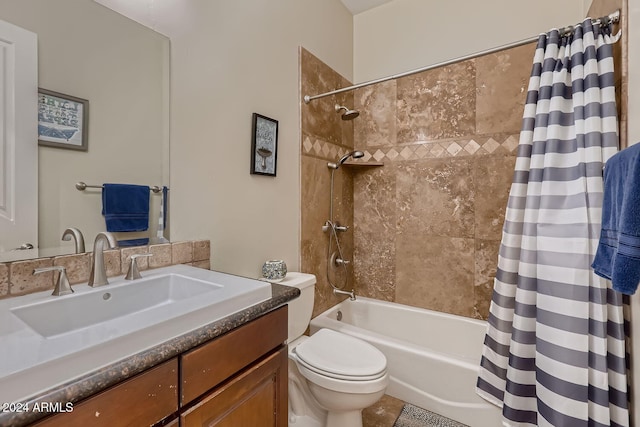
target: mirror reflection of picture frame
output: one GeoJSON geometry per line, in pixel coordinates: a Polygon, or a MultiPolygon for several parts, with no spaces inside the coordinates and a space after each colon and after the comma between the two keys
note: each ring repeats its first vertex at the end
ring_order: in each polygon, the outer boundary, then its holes
{"type": "Polygon", "coordinates": [[[251,168],[250,166],[250,173],[259,175],[276,176],[277,154],[278,121],[253,112],[252,121],[251,168]]]}
{"type": "Polygon", "coordinates": [[[89,101],[84,99],[40,88],[38,88],[38,145],[84,151],[88,151],[88,131],[89,101]]]}

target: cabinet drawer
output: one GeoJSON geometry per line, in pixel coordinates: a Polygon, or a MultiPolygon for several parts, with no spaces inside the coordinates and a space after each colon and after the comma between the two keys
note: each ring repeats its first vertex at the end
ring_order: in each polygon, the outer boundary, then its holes
{"type": "Polygon", "coordinates": [[[135,426],[152,425],[177,411],[178,359],[174,358],[106,390],[75,405],[72,412],[55,415],[35,425],[39,427],[52,427],[56,426],[73,427],[83,427],[90,426],[94,427],[135,426]]]}
{"type": "Polygon", "coordinates": [[[287,339],[287,306],[284,306],[259,318],[191,351],[184,354],[181,360],[181,369],[182,389],[180,403],[185,405],[222,382],[281,344],[287,339]]]}

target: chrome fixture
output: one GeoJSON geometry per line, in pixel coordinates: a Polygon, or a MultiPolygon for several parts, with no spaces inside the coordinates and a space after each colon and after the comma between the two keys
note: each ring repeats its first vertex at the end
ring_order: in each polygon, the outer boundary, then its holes
{"type": "MultiPolygon", "coordinates": [[[[105,188],[101,185],[89,185],[83,182],[78,182],[75,184],[75,188],[80,191],[83,191],[88,188],[102,189],[105,188]]],[[[154,192],[155,193],[160,193],[163,189],[163,187],[157,186],[149,186],[150,191],[154,192]]]]}
{"type": "Polygon", "coordinates": [[[349,227],[341,224],[334,220],[333,204],[334,194],[334,175],[337,169],[350,158],[356,159],[365,156],[362,151],[355,150],[344,155],[334,163],[330,161],[327,165],[331,170],[330,185],[330,207],[329,218],[322,227],[323,232],[329,232],[329,239],[327,251],[327,265],[326,274],[327,280],[332,288],[334,294],[349,295],[351,300],[356,300],[354,290],[348,291],[343,290],[347,283],[347,267],[350,261],[345,260],[338,237],[338,232],[347,232],[349,227]],[[341,270],[345,276],[341,286],[336,286],[331,277],[331,272],[341,270]],[[333,249],[333,243],[335,240],[335,252],[333,249]]]}
{"type": "Polygon", "coordinates": [[[355,292],[353,289],[350,291],[346,291],[339,289],[334,288],[333,291],[334,295],[337,294],[344,295],[348,295],[350,300],[353,301],[357,300],[356,299],[355,292]]]}
{"type": "Polygon", "coordinates": [[[20,245],[20,246],[13,249],[11,249],[11,251],[28,250],[34,249],[34,245],[30,243],[24,243],[20,245]]]}
{"type": "Polygon", "coordinates": [[[105,243],[108,245],[107,249],[113,249],[118,246],[114,235],[109,232],[101,232],[97,234],[94,242],[93,251],[93,261],[88,285],[94,287],[102,286],[108,284],[106,269],[104,258],[105,243]]]}
{"type": "Polygon", "coordinates": [[[328,231],[324,228],[330,225],[334,231],[346,231],[347,227],[343,229],[338,223],[333,221],[333,205],[334,193],[333,195],[334,187],[334,172],[350,158],[358,159],[363,157],[364,153],[358,150],[354,150],[346,154],[339,159],[336,163],[328,162],[327,165],[331,170],[330,185],[330,208],[329,221],[325,222],[325,225],[323,228],[323,231],[328,231]]]}
{"type": "Polygon", "coordinates": [[[75,244],[75,253],[77,254],[86,252],[85,248],[85,244],[82,232],[78,229],[74,227],[70,227],[65,230],[62,236],[62,241],[69,241],[73,239],[75,244]]]}
{"type": "Polygon", "coordinates": [[[340,104],[335,104],[335,111],[341,114],[341,118],[346,121],[348,120],[352,120],[359,116],[360,112],[358,110],[354,109],[350,109],[344,106],[338,105],[340,104]],[[342,109],[343,110],[345,111],[341,113],[342,109]]]}
{"type": "Polygon", "coordinates": [[[59,276],[54,289],[51,295],[56,296],[68,295],[74,292],[69,283],[68,278],[66,274],[66,270],[64,266],[53,266],[49,267],[38,268],[34,269],[33,274],[38,274],[51,271],[59,271],[59,276]]]}
{"type": "Polygon", "coordinates": [[[340,158],[336,163],[332,162],[328,162],[327,166],[331,169],[337,169],[343,164],[350,158],[356,159],[364,157],[364,153],[361,151],[356,150],[351,152],[350,152],[340,158]]]}
{"type": "MultiPolygon", "coordinates": [[[[303,101],[307,104],[316,99],[322,98],[354,90],[360,88],[408,76],[432,69],[454,64],[501,51],[534,42],[538,40],[540,34],[536,34],[535,36],[474,53],[423,67],[392,75],[372,80],[313,96],[307,95],[303,96],[303,101]]],[[[618,23],[620,20],[620,11],[619,9],[608,15],[598,18],[592,19],[592,24],[599,24],[618,23]]],[[[559,29],[559,33],[562,35],[573,32],[575,26],[568,26],[559,29]]]]}
{"type": "Polygon", "coordinates": [[[137,258],[144,257],[150,257],[153,255],[149,253],[145,254],[135,254],[131,255],[130,260],[130,265],[127,273],[125,277],[126,280],[131,280],[140,279],[141,277],[137,263],[137,258]]]}

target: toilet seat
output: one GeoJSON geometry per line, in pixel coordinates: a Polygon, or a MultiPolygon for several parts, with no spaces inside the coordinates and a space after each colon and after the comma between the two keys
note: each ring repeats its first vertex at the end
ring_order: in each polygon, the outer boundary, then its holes
{"type": "Polygon", "coordinates": [[[309,369],[334,378],[349,380],[367,380],[379,378],[386,372],[386,358],[381,351],[365,341],[330,329],[322,329],[295,347],[293,351],[302,364],[309,369]]]}

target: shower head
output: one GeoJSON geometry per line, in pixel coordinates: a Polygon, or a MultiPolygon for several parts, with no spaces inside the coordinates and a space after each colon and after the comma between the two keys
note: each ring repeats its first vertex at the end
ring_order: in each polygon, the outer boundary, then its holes
{"type": "Polygon", "coordinates": [[[335,108],[336,112],[340,113],[341,115],[342,120],[352,120],[359,116],[360,112],[359,111],[354,109],[352,110],[338,104],[335,104],[335,108]],[[340,112],[343,111],[344,109],[344,112],[340,112]]]}
{"type": "Polygon", "coordinates": [[[330,162],[326,165],[332,169],[337,169],[350,158],[355,158],[353,159],[362,158],[365,154],[361,151],[356,150],[348,153],[340,158],[337,162],[337,163],[330,162]]]}

